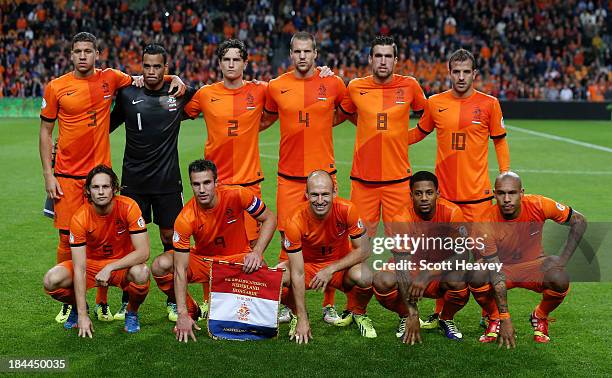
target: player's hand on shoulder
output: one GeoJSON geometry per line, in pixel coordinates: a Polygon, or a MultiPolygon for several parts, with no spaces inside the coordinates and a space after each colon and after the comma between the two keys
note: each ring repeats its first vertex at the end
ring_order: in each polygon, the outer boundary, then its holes
{"type": "Polygon", "coordinates": [[[141,75],[134,75],[136,76],[132,76],[132,85],[136,86],[136,87],[140,88],[144,86],[144,77],[141,75]]]}
{"type": "Polygon", "coordinates": [[[185,83],[177,76],[176,75],[172,75],[172,80],[169,88],[168,93],[171,94],[176,97],[180,97],[184,95],[186,91],[187,87],[185,83]]]}
{"type": "MultiPolygon", "coordinates": [[[[88,315],[84,315],[86,316],[79,316],[78,321],[78,336],[81,337],[87,337],[92,338],[93,336],[94,328],[93,330],[93,325],[88,315]]],[[[76,312],[76,308],[72,310],[76,312]]]]}
{"type": "Polygon", "coordinates": [[[295,334],[291,336],[290,340],[296,339],[295,340],[297,344],[302,344],[302,343],[306,344],[313,339],[310,326],[308,319],[303,317],[299,317],[297,322],[295,334]]]}
{"type": "Polygon", "coordinates": [[[244,261],[243,271],[248,274],[253,272],[259,269],[262,265],[263,261],[263,257],[258,253],[254,251],[252,251],[245,256],[244,261]]]}
{"type": "Polygon", "coordinates": [[[59,199],[63,196],[63,192],[59,183],[56,177],[52,175],[48,176],[45,176],[45,189],[49,198],[54,199],[59,199]]]}
{"type": "Polygon", "coordinates": [[[179,314],[176,324],[173,330],[178,341],[187,343],[190,336],[195,343],[197,341],[193,330],[201,330],[201,329],[194,320],[190,317],[188,313],[179,314]]]}
{"type": "Polygon", "coordinates": [[[404,344],[415,345],[413,344],[423,343],[420,334],[420,323],[418,313],[417,314],[409,315],[406,321],[406,326],[404,334],[402,337],[402,341],[404,344]]]}
{"type": "Polygon", "coordinates": [[[332,69],[327,66],[318,66],[320,67],[316,67],[320,70],[319,75],[319,77],[323,78],[327,77],[334,76],[334,71],[333,73],[332,69]]]}
{"type": "Polygon", "coordinates": [[[500,323],[500,328],[498,338],[498,345],[500,348],[504,346],[508,349],[516,347],[516,338],[514,329],[510,318],[502,319],[500,323]]]}

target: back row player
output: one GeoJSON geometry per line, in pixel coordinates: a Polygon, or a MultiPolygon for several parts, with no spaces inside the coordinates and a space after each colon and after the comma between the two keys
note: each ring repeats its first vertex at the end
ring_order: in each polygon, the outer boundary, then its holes
{"type": "MultiPolygon", "coordinates": [[[[99,55],[95,36],[86,32],[80,32],[73,37],[71,45],[71,59],[74,66],[73,71],[53,80],[46,86],[41,107],[41,123],[39,141],[39,149],[47,196],[54,200],[54,225],[59,231],[59,240],[56,259],[58,263],[72,259],[68,240],[70,220],[74,212],[86,202],[83,189],[87,173],[96,165],[103,164],[110,166],[111,162],[110,153],[109,131],[110,109],[113,96],[118,89],[130,85],[133,81],[133,77],[113,69],[95,69],[95,63],[99,55]],[[58,120],[59,132],[55,166],[52,168],[52,136],[56,118],[58,120]]],[[[95,309],[101,319],[110,319],[106,297],[106,287],[98,291],[96,302],[102,304],[95,309]]],[[[56,318],[57,322],[64,322],[68,317],[71,307],[65,304],[56,318]]],[[[184,85],[177,76],[172,76],[172,87],[180,86],[176,96],[184,94],[184,85]]]]}

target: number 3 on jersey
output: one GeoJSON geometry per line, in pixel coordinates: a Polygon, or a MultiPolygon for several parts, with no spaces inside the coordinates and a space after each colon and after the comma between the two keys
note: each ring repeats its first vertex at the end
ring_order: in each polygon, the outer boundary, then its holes
{"type": "Polygon", "coordinates": [[[238,136],[238,132],[237,134],[238,128],[238,120],[228,120],[228,124],[227,135],[231,137],[233,137],[238,136]]]}

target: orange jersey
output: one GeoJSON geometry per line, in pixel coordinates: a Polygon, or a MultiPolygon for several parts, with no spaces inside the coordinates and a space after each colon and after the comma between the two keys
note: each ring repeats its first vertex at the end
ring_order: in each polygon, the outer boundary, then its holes
{"type": "Polygon", "coordinates": [[[175,221],[173,243],[176,252],[190,252],[190,239],[192,235],[196,246],[192,251],[195,255],[204,256],[232,255],[250,251],[249,241],[246,234],[244,212],[247,211],[251,216],[256,217],[263,213],[266,207],[260,198],[253,194],[251,190],[238,186],[220,186],[215,190],[218,201],[217,205],[211,209],[201,209],[194,197],[185,205],[175,221]]]}
{"type": "Polygon", "coordinates": [[[53,122],[58,118],[59,133],[58,146],[55,164],[55,173],[59,175],[84,178],[93,167],[100,164],[111,165],[109,130],[110,122],[110,110],[114,95],[117,89],[131,84],[133,77],[113,69],[95,69],[94,74],[86,78],[76,78],[72,72],[53,80],[46,86],[42,102],[40,116],[43,121],[53,122]]]}
{"type": "Polygon", "coordinates": [[[543,196],[537,195],[524,195],[521,202],[521,208],[519,216],[515,219],[511,220],[504,219],[497,205],[491,206],[485,214],[485,219],[487,223],[483,225],[491,236],[485,239],[485,248],[481,255],[486,256],[493,256],[497,254],[501,262],[511,264],[533,261],[543,255],[542,234],[544,223],[547,219],[551,219],[560,224],[568,222],[572,214],[572,209],[568,206],[562,204],[543,196]]]}
{"type": "Polygon", "coordinates": [[[104,216],[97,214],[92,204],[87,203],[80,207],[71,219],[69,241],[71,247],[86,246],[87,259],[101,260],[106,259],[119,259],[134,251],[130,235],[148,231],[138,205],[135,201],[128,197],[117,195],[113,199],[113,207],[111,212],[104,216]]]}
{"type": "Polygon", "coordinates": [[[194,118],[202,111],[207,129],[207,140],[205,146],[205,158],[214,162],[218,169],[218,179],[221,184],[250,184],[262,181],[264,177],[260,166],[259,147],[259,132],[260,122],[266,98],[267,84],[263,83],[257,84],[249,82],[237,89],[227,89],[222,81],[214,84],[205,86],[199,89],[184,109],[185,113],[194,118]]]}
{"type": "Polygon", "coordinates": [[[416,111],[422,110],[426,103],[424,94],[416,79],[408,76],[394,75],[392,81],[386,84],[379,84],[375,83],[372,76],[354,79],[349,83],[347,92],[341,104],[341,109],[347,113],[357,113],[358,117],[357,130],[351,174],[351,179],[372,183],[381,183],[405,181],[412,175],[408,155],[408,136],[410,108],[416,111]]]}
{"type": "Polygon", "coordinates": [[[268,89],[269,95],[265,108],[267,112],[279,114],[280,122],[280,142],[278,174],[287,178],[306,178],[313,170],[322,169],[334,174],[336,170],[334,157],[332,131],[335,109],[342,100],[346,89],[343,80],[337,76],[323,78],[319,77],[319,73],[317,69],[311,78],[303,79],[296,78],[293,71],[284,74],[270,81],[268,89]]]}
{"type": "Polygon", "coordinates": [[[427,102],[424,113],[418,124],[419,129],[425,133],[429,133],[436,129],[437,135],[437,145],[436,174],[440,181],[440,192],[443,197],[454,202],[474,201],[492,198],[492,191],[488,171],[488,138],[502,138],[506,136],[500,104],[495,97],[476,91],[470,97],[463,99],[455,98],[450,90],[430,97],[427,102]]]}
{"type": "MultiPolygon", "coordinates": [[[[424,220],[417,214],[412,204],[402,209],[392,217],[392,227],[392,235],[401,235],[406,234],[414,238],[424,238],[467,237],[467,232],[463,226],[465,219],[459,206],[442,198],[438,198],[436,202],[436,208],[432,220],[424,220]]],[[[441,250],[433,248],[419,248],[414,254],[414,259],[418,260],[437,261],[441,261],[448,258],[453,254],[453,250],[441,250]]]]}
{"type": "Polygon", "coordinates": [[[351,245],[348,238],[355,239],[365,234],[365,228],[360,218],[356,208],[350,201],[338,197],[333,200],[332,208],[325,219],[317,219],[313,214],[309,203],[303,203],[296,209],[294,214],[289,220],[285,228],[285,238],[283,242],[283,249],[288,253],[303,252],[304,263],[311,263],[332,262],[340,259],[351,251],[351,245]]]}

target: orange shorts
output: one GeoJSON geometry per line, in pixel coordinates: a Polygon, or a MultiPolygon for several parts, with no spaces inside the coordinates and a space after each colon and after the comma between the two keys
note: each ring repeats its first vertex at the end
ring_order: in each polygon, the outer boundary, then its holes
{"type": "Polygon", "coordinates": [[[492,204],[492,200],[482,202],[473,204],[457,204],[461,209],[464,216],[466,222],[480,222],[483,218],[485,212],[492,204]]]}
{"type": "Polygon", "coordinates": [[[210,273],[212,265],[210,261],[204,259],[208,259],[238,263],[243,263],[245,257],[249,252],[245,253],[223,256],[207,256],[195,255],[194,253],[190,253],[189,259],[189,263],[187,271],[187,283],[209,283],[210,279],[210,273]]]}
{"type": "MultiPolygon", "coordinates": [[[[331,264],[331,262],[315,263],[308,263],[304,262],[305,283],[305,287],[307,290],[310,289],[309,283],[319,271],[323,269],[327,266],[331,264]]],[[[349,270],[341,270],[343,271],[338,271],[333,274],[331,279],[328,284],[328,287],[332,287],[341,291],[345,291],[343,284],[344,276],[349,270]]]]}
{"type": "Polygon", "coordinates": [[[546,258],[542,257],[531,261],[515,264],[508,264],[504,263],[502,270],[506,276],[506,286],[508,290],[516,287],[530,290],[535,292],[540,293],[544,290],[544,277],[545,273],[541,269],[546,258]]]}
{"type": "MultiPolygon", "coordinates": [[[[244,214],[245,222],[245,227],[247,235],[248,240],[251,241],[257,240],[259,238],[260,228],[260,223],[256,220],[249,214],[245,210],[244,214]]],[[[261,199],[262,194],[261,193],[261,187],[260,183],[259,183],[247,186],[244,186],[244,188],[249,189],[253,194],[257,196],[261,199]]]]}
{"type": "Polygon", "coordinates": [[[56,177],[64,194],[61,198],[54,201],[54,210],[55,214],[54,219],[54,224],[55,228],[63,230],[69,230],[70,226],[70,222],[73,215],[83,204],[87,203],[87,199],[84,192],[85,179],[77,179],[61,177],[56,177]]]}
{"type": "MultiPolygon", "coordinates": [[[[104,259],[100,260],[94,259],[86,259],[86,288],[90,289],[97,286],[97,283],[95,277],[101,269],[102,270],[107,265],[118,260],[116,259],[104,259]]],[[[129,283],[127,279],[128,268],[117,270],[112,272],[108,284],[111,286],[119,287],[123,289],[127,287],[129,283]]],[[[72,260],[67,260],[57,265],[65,268],[70,272],[71,276],[74,276],[74,269],[72,260]]]]}
{"type": "MultiPolygon", "coordinates": [[[[423,297],[435,299],[442,297],[443,295],[440,290],[440,277],[436,276],[433,280],[429,282],[423,294],[423,297]]],[[[409,273],[412,280],[417,276],[419,272],[415,270],[410,270],[409,273]]],[[[386,268],[384,268],[379,271],[382,272],[387,272],[395,274],[395,270],[393,270],[386,268]]],[[[394,262],[395,260],[394,258],[390,258],[387,262],[394,262]]],[[[399,294],[399,287],[397,289],[399,294]]],[[[396,282],[397,285],[397,279],[396,282]]]]}
{"type": "MultiPolygon", "coordinates": [[[[296,207],[307,200],[305,196],[306,186],[306,179],[288,179],[281,176],[277,176],[277,193],[276,198],[277,220],[277,227],[279,231],[283,232],[288,218],[292,216],[296,207]]],[[[335,175],[332,175],[335,189],[338,189],[337,181],[335,175]]]]}
{"type": "Polygon", "coordinates": [[[357,208],[362,216],[370,237],[375,236],[381,216],[381,206],[382,208],[382,219],[385,224],[385,234],[388,234],[387,224],[391,221],[393,215],[400,209],[408,205],[410,201],[410,190],[409,181],[391,184],[368,184],[360,182],[356,180],[351,180],[351,194],[350,198],[357,208]]]}

